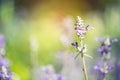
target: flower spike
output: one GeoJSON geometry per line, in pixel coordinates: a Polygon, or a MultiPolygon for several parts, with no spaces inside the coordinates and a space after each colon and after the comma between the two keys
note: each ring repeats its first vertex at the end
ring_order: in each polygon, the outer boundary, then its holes
{"type": "Polygon", "coordinates": [[[82,59],[82,61],[84,76],[85,80],[88,80],[86,67],[84,57],[85,56],[92,59],[92,56],[91,56],[87,54],[86,55],[87,49],[87,45],[82,43],[83,39],[84,39],[86,34],[88,30],[93,30],[93,28],[88,25],[85,27],[83,20],[78,16],[77,15],[77,19],[75,24],[75,28],[76,34],[78,37],[80,41],[80,45],[78,45],[78,42],[71,43],[73,47],[74,46],[75,46],[77,50],[78,53],[77,54],[75,57],[75,59],[80,55],[82,59]]]}

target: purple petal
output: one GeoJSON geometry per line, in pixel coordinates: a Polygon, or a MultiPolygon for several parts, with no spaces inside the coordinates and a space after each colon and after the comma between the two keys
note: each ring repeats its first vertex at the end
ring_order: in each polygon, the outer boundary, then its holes
{"type": "Polygon", "coordinates": [[[102,52],[104,48],[101,46],[98,50],[98,52],[102,52]]]}
{"type": "Polygon", "coordinates": [[[0,61],[0,66],[7,66],[9,64],[8,60],[4,59],[3,59],[1,60],[0,61]]]}
{"type": "Polygon", "coordinates": [[[73,46],[79,47],[78,46],[78,42],[75,42],[70,44],[73,46]]]}
{"type": "Polygon", "coordinates": [[[90,28],[88,24],[85,28],[87,30],[91,29],[90,28]]]}
{"type": "Polygon", "coordinates": [[[99,65],[95,65],[94,68],[94,70],[100,70],[101,67],[99,65]]]}
{"type": "Polygon", "coordinates": [[[102,72],[99,73],[100,80],[103,80],[105,78],[106,74],[102,72]]]}
{"type": "Polygon", "coordinates": [[[4,75],[4,73],[2,72],[0,72],[0,77],[3,77],[4,75]]]}
{"type": "Polygon", "coordinates": [[[57,80],[62,80],[63,78],[63,76],[61,75],[57,75],[57,80]]]}
{"type": "Polygon", "coordinates": [[[13,80],[11,79],[13,78],[9,77],[5,80],[13,80]]]}
{"type": "Polygon", "coordinates": [[[118,39],[114,38],[113,38],[109,40],[111,41],[109,42],[113,43],[118,41],[118,39]]]}
{"type": "Polygon", "coordinates": [[[113,69],[113,66],[108,65],[108,69],[109,71],[113,69]]]}

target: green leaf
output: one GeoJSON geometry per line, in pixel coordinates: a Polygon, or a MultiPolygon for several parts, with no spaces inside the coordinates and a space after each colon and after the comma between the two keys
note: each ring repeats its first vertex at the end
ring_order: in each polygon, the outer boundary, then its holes
{"type": "Polygon", "coordinates": [[[89,58],[93,59],[93,57],[87,54],[85,54],[83,55],[89,58]]]}

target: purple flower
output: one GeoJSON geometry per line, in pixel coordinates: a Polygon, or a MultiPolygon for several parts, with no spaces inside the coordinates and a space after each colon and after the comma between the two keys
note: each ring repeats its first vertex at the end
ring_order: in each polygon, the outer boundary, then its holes
{"type": "Polygon", "coordinates": [[[12,80],[11,76],[12,76],[11,72],[10,72],[8,67],[9,65],[8,66],[9,62],[8,60],[4,58],[5,52],[4,45],[5,47],[5,40],[4,35],[0,34],[0,80],[12,80]]]}
{"type": "Polygon", "coordinates": [[[12,76],[11,72],[9,72],[7,67],[3,66],[0,66],[1,70],[0,68],[0,80],[12,80],[12,77],[10,76],[12,76]]]}
{"type": "Polygon", "coordinates": [[[117,42],[119,40],[115,38],[111,38],[110,41],[112,43],[117,42]]]}
{"type": "Polygon", "coordinates": [[[107,54],[110,52],[111,48],[111,46],[109,45],[107,45],[103,43],[104,44],[101,44],[100,48],[98,50],[101,54],[102,56],[104,53],[107,54]]]}
{"type": "Polygon", "coordinates": [[[5,39],[4,35],[0,34],[0,48],[5,46],[5,39]]]}
{"type": "Polygon", "coordinates": [[[94,65],[94,70],[100,71],[105,73],[109,73],[107,72],[113,69],[113,67],[109,65],[96,65],[95,67],[94,65]]]}
{"type": "Polygon", "coordinates": [[[78,42],[73,42],[75,43],[71,43],[71,45],[76,47],[77,49],[78,45],[78,42]]]}
{"type": "Polygon", "coordinates": [[[101,45],[99,49],[97,50],[102,54],[100,55],[107,54],[110,52],[111,48],[111,43],[119,41],[117,39],[113,38],[109,39],[111,38],[107,37],[105,39],[103,38],[99,38],[96,40],[101,42],[101,45]]]}
{"type": "Polygon", "coordinates": [[[88,24],[85,28],[87,30],[91,29],[90,28],[88,24]]]}
{"type": "Polygon", "coordinates": [[[83,36],[85,36],[87,31],[86,28],[82,27],[78,28],[77,27],[75,28],[77,36],[85,37],[83,36]]]}
{"type": "Polygon", "coordinates": [[[8,66],[9,65],[9,61],[5,59],[1,59],[0,62],[0,66],[8,66]]]}
{"type": "Polygon", "coordinates": [[[41,74],[40,79],[41,80],[65,80],[63,75],[62,74],[58,74],[54,71],[54,67],[51,65],[47,65],[49,66],[43,66],[41,69],[40,76],[41,74]]]}
{"type": "Polygon", "coordinates": [[[82,19],[78,16],[77,15],[76,25],[75,23],[76,28],[75,26],[76,35],[82,39],[83,39],[86,34],[87,31],[92,29],[94,28],[90,28],[88,24],[85,28],[85,26],[82,19]]]}
{"type": "Polygon", "coordinates": [[[100,80],[103,80],[108,72],[113,69],[113,67],[109,65],[97,65],[95,66],[94,67],[94,71],[95,69],[98,73],[100,80]]]}
{"type": "Polygon", "coordinates": [[[63,75],[58,74],[56,77],[56,80],[64,80],[63,77],[64,79],[63,75]]]}
{"type": "Polygon", "coordinates": [[[11,75],[12,77],[12,74],[9,69],[8,67],[9,65],[8,66],[8,61],[5,59],[1,59],[0,62],[0,80],[12,80],[11,75]]]}
{"type": "Polygon", "coordinates": [[[75,26],[78,27],[84,27],[84,24],[82,19],[78,16],[77,17],[77,18],[75,26]]]}

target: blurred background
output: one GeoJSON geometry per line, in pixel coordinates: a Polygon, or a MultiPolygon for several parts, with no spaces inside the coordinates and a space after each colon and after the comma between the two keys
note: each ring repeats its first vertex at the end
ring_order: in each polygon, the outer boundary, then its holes
{"type": "MultiPolygon", "coordinates": [[[[0,0],[0,34],[4,35],[6,40],[6,47],[5,45],[6,53],[6,58],[10,60],[11,65],[10,67],[12,72],[14,72],[13,76],[14,80],[47,80],[42,78],[44,76],[44,72],[48,69],[48,73],[55,74],[59,75],[59,77],[63,76],[64,79],[53,79],[56,80],[82,80],[83,76],[81,68],[81,64],[80,59],[74,60],[74,55],[76,55],[76,49],[71,46],[71,42],[78,40],[75,34],[74,27],[75,21],[77,17],[75,16],[80,16],[84,21],[85,25],[89,24],[90,26],[95,28],[95,30],[88,32],[84,41],[88,46],[88,51],[87,53],[93,56],[93,59],[86,59],[87,63],[86,62],[88,71],[89,70],[88,74],[90,80],[98,80],[94,78],[94,74],[91,74],[94,63],[95,64],[99,61],[97,57],[98,57],[99,53],[97,51],[100,45],[100,43],[96,42],[95,39],[97,37],[103,37],[107,35],[108,35],[113,38],[117,38],[118,42],[113,44],[112,47],[111,54],[111,58],[110,62],[115,66],[113,70],[110,73],[107,80],[120,80],[120,78],[118,79],[118,76],[120,76],[120,52],[119,53],[120,45],[120,10],[120,0],[0,0]]],[[[54,80],[52,79],[46,79],[49,80],[54,80]]]]}

